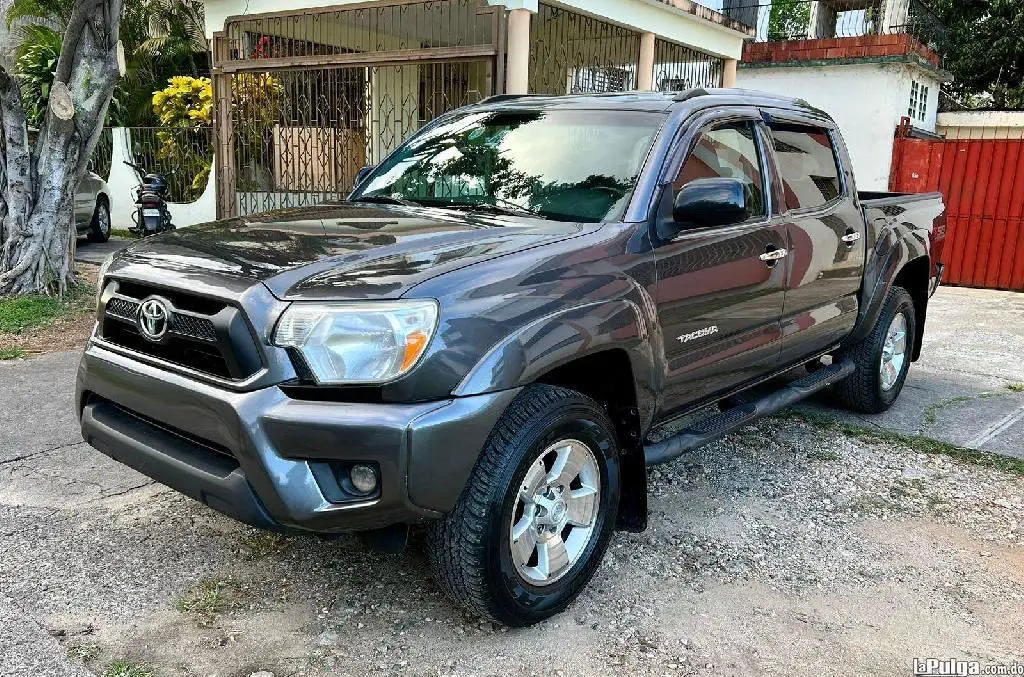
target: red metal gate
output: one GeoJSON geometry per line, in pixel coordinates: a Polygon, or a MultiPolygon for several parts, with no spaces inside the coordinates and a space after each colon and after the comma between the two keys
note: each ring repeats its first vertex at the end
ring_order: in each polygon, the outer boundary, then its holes
{"type": "Polygon", "coordinates": [[[939,257],[946,266],[945,282],[955,285],[1024,291],[1024,129],[973,129],[962,137],[955,130],[942,140],[910,139],[908,126],[903,124],[897,134],[889,189],[898,192],[942,191],[947,207],[947,236],[939,257]]]}

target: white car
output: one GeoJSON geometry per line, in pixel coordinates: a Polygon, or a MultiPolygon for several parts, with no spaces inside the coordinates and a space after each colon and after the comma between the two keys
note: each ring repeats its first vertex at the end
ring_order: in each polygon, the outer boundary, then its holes
{"type": "Polygon", "coordinates": [[[111,220],[110,215],[111,199],[110,192],[106,183],[101,177],[90,170],[82,179],[78,187],[75,198],[75,218],[77,233],[81,235],[86,235],[90,242],[105,242],[109,239],[111,231],[111,220]]]}

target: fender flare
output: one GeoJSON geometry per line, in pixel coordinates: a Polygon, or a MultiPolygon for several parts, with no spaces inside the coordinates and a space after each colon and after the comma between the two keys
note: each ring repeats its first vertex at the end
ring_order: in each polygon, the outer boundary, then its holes
{"type": "Polygon", "coordinates": [[[647,478],[642,439],[655,414],[658,389],[654,342],[660,340],[660,333],[653,334],[640,306],[630,300],[621,298],[564,309],[540,318],[519,329],[492,347],[455,389],[455,396],[466,396],[521,387],[538,380],[551,371],[579,359],[615,349],[624,350],[629,359],[637,408],[630,416],[637,428],[635,440],[620,440],[623,450],[621,497],[617,527],[626,531],[641,532],[647,527],[647,478]]]}
{"type": "Polygon", "coordinates": [[[537,319],[514,332],[493,346],[463,379],[452,393],[458,397],[482,394],[524,386],[534,382],[550,371],[579,359],[612,349],[624,349],[631,363],[639,417],[643,425],[649,424],[654,414],[656,388],[654,351],[651,343],[650,328],[639,305],[627,299],[591,303],[560,310],[537,319]]]}
{"type": "MultiPolygon", "coordinates": [[[[899,238],[890,230],[879,241],[880,245],[886,239],[895,240],[883,250],[876,244],[876,261],[866,269],[865,282],[874,277],[874,283],[861,304],[858,321],[853,331],[844,343],[848,344],[857,342],[867,336],[874,328],[882,311],[887,297],[901,271],[914,261],[931,258],[927,248],[923,246],[920,251],[914,251],[905,238],[899,238]]],[[[862,295],[868,290],[866,283],[862,295]]]]}

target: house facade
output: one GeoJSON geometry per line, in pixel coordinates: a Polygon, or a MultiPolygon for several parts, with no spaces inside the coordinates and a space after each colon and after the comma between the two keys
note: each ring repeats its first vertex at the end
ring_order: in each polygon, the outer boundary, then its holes
{"type": "Polygon", "coordinates": [[[858,176],[858,185],[865,190],[887,191],[890,181],[895,132],[905,117],[916,134],[928,136],[936,133],[941,86],[951,78],[941,67],[940,47],[945,29],[921,0],[775,0],[741,0],[725,12],[754,23],[755,37],[746,44],[738,76],[738,86],[799,97],[831,114],[840,126],[858,176]]]}
{"type": "Polygon", "coordinates": [[[212,43],[217,149],[215,166],[219,215],[245,214],[339,198],[348,193],[359,167],[376,163],[422,125],[452,109],[501,93],[555,94],[641,90],[675,90],[734,85],[745,39],[753,37],[754,28],[689,0],[574,0],[554,3],[535,0],[389,0],[345,2],[322,8],[313,0],[205,0],[206,27],[212,43]]]}

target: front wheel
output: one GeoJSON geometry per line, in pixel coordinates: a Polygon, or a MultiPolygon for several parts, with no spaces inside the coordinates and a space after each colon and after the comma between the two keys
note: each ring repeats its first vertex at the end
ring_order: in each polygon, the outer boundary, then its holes
{"type": "Polygon", "coordinates": [[[871,414],[883,413],[889,409],[900,395],[909,371],[913,349],[916,339],[916,315],[913,300],[908,292],[900,287],[894,287],[889,293],[875,327],[869,335],[854,345],[844,349],[840,356],[852,359],[857,369],[852,375],[835,386],[835,393],[841,404],[854,411],[871,414]]]}
{"type": "Polygon", "coordinates": [[[619,454],[614,429],[600,405],[580,393],[552,386],[531,385],[520,394],[497,423],[454,510],[430,528],[427,553],[436,576],[444,589],[470,611],[510,626],[531,625],[561,612],[593,577],[616,523],[620,490],[619,454]]]}

